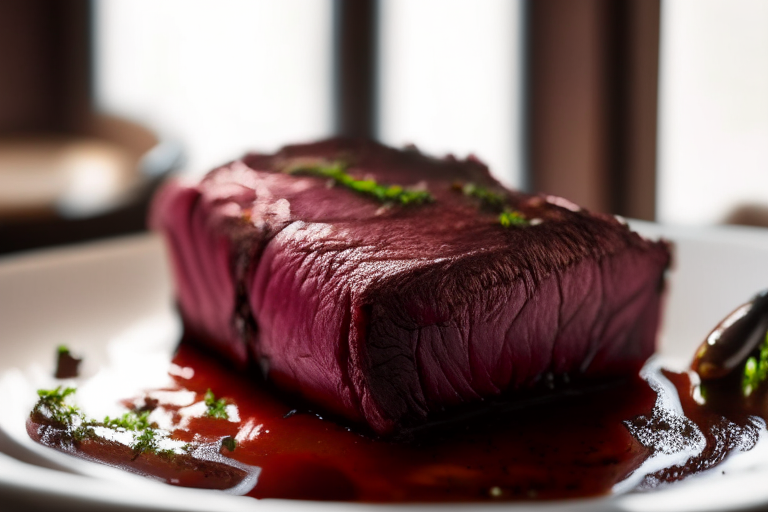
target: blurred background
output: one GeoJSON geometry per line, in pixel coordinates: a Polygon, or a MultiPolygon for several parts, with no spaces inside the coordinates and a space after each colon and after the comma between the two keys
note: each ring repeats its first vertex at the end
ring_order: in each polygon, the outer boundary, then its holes
{"type": "Polygon", "coordinates": [[[768,224],[768,4],[760,0],[217,0],[1,0],[0,5],[0,254],[144,230],[147,203],[158,184],[172,172],[196,176],[249,150],[273,151],[284,144],[340,135],[371,137],[393,145],[412,143],[430,154],[478,155],[506,185],[529,191],[559,194],[592,209],[668,224],[768,224]]]}

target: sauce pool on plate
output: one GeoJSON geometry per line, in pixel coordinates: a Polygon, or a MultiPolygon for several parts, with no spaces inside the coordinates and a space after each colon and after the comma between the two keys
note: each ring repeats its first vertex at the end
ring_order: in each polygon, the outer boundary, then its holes
{"type": "Polygon", "coordinates": [[[703,405],[695,373],[673,373],[650,361],[639,376],[582,392],[569,393],[565,400],[528,400],[528,407],[504,409],[438,428],[424,430],[399,441],[380,440],[313,413],[245,375],[232,371],[209,353],[182,342],[172,361],[174,387],[146,391],[146,395],[122,401],[129,412],[122,418],[97,421],[83,417],[67,398],[41,399],[27,423],[28,433],[38,442],[81,457],[159,479],[173,485],[219,489],[255,497],[376,502],[422,502],[565,499],[652,488],[716,466],[732,453],[753,448],[766,422],[727,400],[713,400],[714,405],[703,405]]]}

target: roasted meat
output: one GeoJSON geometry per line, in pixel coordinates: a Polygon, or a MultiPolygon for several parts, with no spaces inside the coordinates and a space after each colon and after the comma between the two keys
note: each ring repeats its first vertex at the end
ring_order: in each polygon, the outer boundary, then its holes
{"type": "Polygon", "coordinates": [[[413,149],[397,150],[367,141],[335,139],[312,144],[289,146],[272,155],[252,154],[211,171],[200,183],[171,182],[157,195],[152,212],[152,225],[164,234],[171,254],[180,311],[188,333],[242,367],[258,362],[265,377],[282,389],[300,395],[324,409],[368,426],[382,436],[426,421],[436,412],[529,388],[551,375],[590,379],[636,371],[654,351],[664,274],[670,259],[667,244],[644,239],[614,217],[586,211],[561,198],[505,190],[478,159],[430,158],[413,149]]]}

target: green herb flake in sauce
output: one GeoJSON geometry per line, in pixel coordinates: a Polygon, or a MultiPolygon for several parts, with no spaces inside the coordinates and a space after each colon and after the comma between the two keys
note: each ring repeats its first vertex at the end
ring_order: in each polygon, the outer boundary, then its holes
{"type": "Polygon", "coordinates": [[[346,165],[342,162],[327,163],[297,164],[289,167],[284,171],[290,174],[301,174],[315,176],[330,179],[336,184],[343,186],[361,194],[371,196],[384,203],[398,203],[402,205],[418,205],[433,202],[434,198],[428,191],[405,187],[396,184],[388,185],[380,184],[373,179],[357,179],[346,173],[346,165]]]}
{"type": "Polygon", "coordinates": [[[226,436],[228,437],[224,437],[221,441],[221,446],[231,452],[235,450],[237,445],[236,439],[230,436],[226,436]]]}
{"type": "Polygon", "coordinates": [[[757,357],[752,356],[747,359],[743,372],[742,385],[742,391],[745,397],[749,397],[758,387],[762,383],[768,378],[768,332],[765,337],[759,348],[759,353],[757,357]]]}
{"type": "Polygon", "coordinates": [[[131,411],[118,418],[111,418],[107,416],[102,422],[87,418],[83,412],[75,405],[68,403],[68,399],[76,393],[76,389],[71,387],[64,388],[60,386],[51,390],[41,389],[37,391],[39,399],[33,410],[33,414],[37,413],[42,414],[65,431],[70,442],[79,442],[94,435],[94,427],[105,427],[116,431],[120,429],[137,433],[131,445],[136,457],[142,453],[150,452],[155,453],[159,441],[168,437],[168,433],[155,428],[149,421],[149,411],[136,412],[131,411]]]}
{"type": "Polygon", "coordinates": [[[71,387],[63,388],[59,386],[54,389],[50,390],[39,389],[37,392],[39,399],[34,408],[34,412],[47,412],[50,419],[63,425],[70,426],[74,423],[75,419],[82,419],[82,414],[79,408],[66,402],[67,397],[73,396],[77,389],[71,387]]]}
{"type": "Polygon", "coordinates": [[[128,431],[139,431],[151,428],[151,425],[148,419],[149,417],[150,411],[142,411],[140,412],[130,411],[117,418],[104,417],[103,425],[114,429],[121,428],[128,431]]]}
{"type": "Polygon", "coordinates": [[[141,432],[138,436],[136,436],[131,446],[134,451],[136,457],[143,453],[153,453],[157,452],[158,446],[158,434],[156,430],[148,428],[141,432]]]}
{"type": "Polygon", "coordinates": [[[170,449],[165,449],[157,451],[157,455],[161,457],[162,458],[167,459],[169,460],[174,458],[177,454],[174,450],[170,449]]]}
{"type": "Polygon", "coordinates": [[[219,419],[228,419],[229,417],[226,409],[227,403],[225,399],[217,399],[211,389],[209,388],[205,394],[204,400],[207,410],[205,414],[208,417],[219,419]]]}
{"type": "Polygon", "coordinates": [[[88,437],[93,434],[92,426],[96,425],[96,423],[87,419],[80,409],[75,405],[68,403],[67,399],[75,394],[76,389],[71,387],[63,388],[59,385],[57,388],[50,390],[41,389],[37,391],[39,399],[33,409],[33,413],[41,414],[48,418],[51,422],[58,424],[66,430],[71,440],[79,441],[88,437]]]}

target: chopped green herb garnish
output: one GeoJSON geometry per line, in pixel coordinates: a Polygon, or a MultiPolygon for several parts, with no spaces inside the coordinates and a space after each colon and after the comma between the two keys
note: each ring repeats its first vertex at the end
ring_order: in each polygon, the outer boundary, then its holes
{"type": "Polygon", "coordinates": [[[486,188],[471,182],[461,185],[459,182],[458,186],[465,196],[477,198],[481,201],[482,206],[494,210],[499,210],[503,208],[507,197],[503,194],[494,192],[486,188]]]}
{"type": "Polygon", "coordinates": [[[371,196],[384,203],[398,203],[402,205],[416,205],[433,202],[434,198],[428,191],[409,188],[394,184],[390,185],[380,184],[373,179],[357,179],[346,173],[346,165],[342,162],[333,162],[331,163],[300,163],[289,167],[284,171],[291,174],[305,174],[330,179],[336,184],[343,186],[359,193],[371,196]]]}
{"type": "Polygon", "coordinates": [[[157,451],[158,445],[157,433],[154,429],[148,428],[141,432],[134,440],[131,446],[137,457],[139,454],[148,452],[152,453],[157,451]]]}
{"type": "Polygon", "coordinates": [[[41,389],[37,391],[39,399],[33,410],[33,414],[41,413],[64,429],[67,435],[66,439],[77,442],[94,435],[94,427],[104,427],[115,430],[121,429],[136,433],[131,446],[137,456],[142,453],[156,451],[159,440],[168,437],[168,432],[156,428],[149,421],[150,411],[130,411],[118,418],[111,418],[107,416],[102,422],[86,418],[83,412],[75,405],[67,403],[67,399],[75,394],[76,389],[71,387],[64,388],[60,386],[51,390],[41,389]]]}
{"type": "Polygon", "coordinates": [[[504,227],[519,226],[526,226],[530,223],[523,215],[523,214],[518,211],[510,209],[505,209],[499,216],[499,220],[500,224],[504,227]]]}
{"type": "Polygon", "coordinates": [[[752,356],[747,359],[743,372],[742,385],[742,391],[745,397],[750,396],[758,387],[762,383],[768,378],[768,332],[765,337],[759,348],[759,352],[757,357],[752,356]]]}
{"type": "Polygon", "coordinates": [[[505,194],[492,191],[487,188],[471,182],[465,183],[458,182],[453,184],[453,189],[460,192],[466,196],[475,198],[480,200],[481,207],[487,210],[500,213],[498,219],[500,224],[506,228],[513,226],[528,226],[530,223],[522,213],[505,205],[507,198],[505,194]]]}
{"type": "Polygon", "coordinates": [[[81,441],[96,434],[92,427],[99,425],[95,422],[90,420],[83,419],[83,421],[78,427],[74,428],[71,432],[72,439],[76,441],[81,441]]]}
{"type": "Polygon", "coordinates": [[[148,419],[149,417],[150,411],[135,412],[136,411],[130,411],[117,418],[105,417],[103,424],[104,426],[115,429],[120,428],[130,431],[136,431],[145,430],[151,428],[151,425],[148,419]]]}
{"type": "Polygon", "coordinates": [[[61,385],[52,390],[39,389],[37,393],[41,400],[48,403],[62,404],[65,398],[72,395],[76,392],[76,388],[68,387],[63,390],[61,385]]]}
{"type": "Polygon", "coordinates": [[[90,436],[93,432],[92,427],[96,423],[86,419],[85,416],[77,406],[66,402],[67,398],[75,394],[76,389],[71,387],[63,389],[60,386],[52,390],[47,390],[41,389],[37,391],[39,399],[34,408],[32,413],[39,413],[44,415],[52,421],[61,425],[67,429],[72,439],[78,441],[90,436]]]}
{"type": "Polygon", "coordinates": [[[207,407],[206,416],[219,419],[228,419],[228,414],[226,410],[227,403],[225,399],[217,399],[210,388],[209,388],[205,394],[204,401],[207,407]]]}
{"type": "Polygon", "coordinates": [[[161,457],[167,459],[172,459],[176,454],[175,450],[169,449],[164,449],[157,452],[157,454],[161,457]]]}
{"type": "Polygon", "coordinates": [[[41,389],[37,391],[39,399],[34,408],[34,412],[40,412],[44,409],[52,420],[71,427],[77,418],[82,420],[82,414],[78,407],[65,402],[66,398],[74,394],[77,390],[71,387],[63,388],[59,385],[57,388],[50,390],[41,389]]]}

